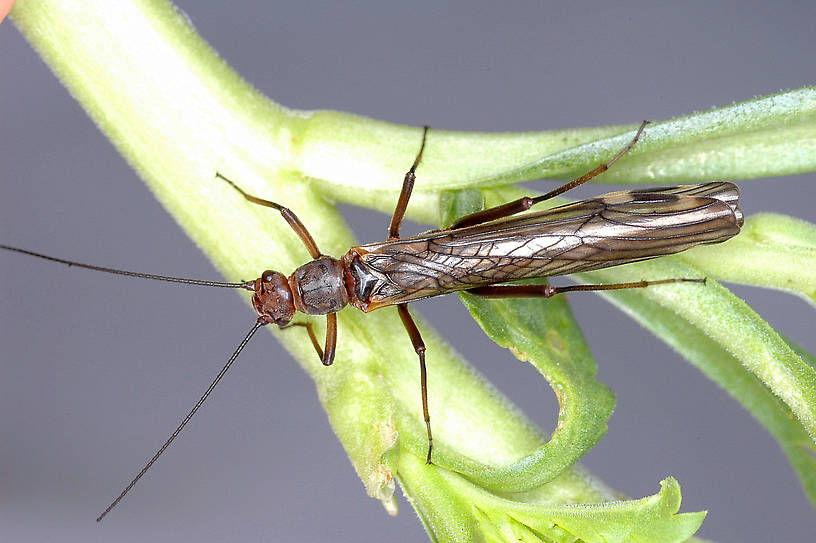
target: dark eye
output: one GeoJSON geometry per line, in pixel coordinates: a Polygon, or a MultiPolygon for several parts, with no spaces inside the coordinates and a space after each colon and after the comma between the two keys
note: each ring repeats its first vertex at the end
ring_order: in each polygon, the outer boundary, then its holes
{"type": "Polygon", "coordinates": [[[263,271],[262,278],[264,282],[272,282],[275,276],[275,272],[270,270],[263,271]]]}

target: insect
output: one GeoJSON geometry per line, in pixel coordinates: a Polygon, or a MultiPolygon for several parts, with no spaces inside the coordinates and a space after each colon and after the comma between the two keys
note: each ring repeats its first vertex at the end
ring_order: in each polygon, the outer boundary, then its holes
{"type": "Polygon", "coordinates": [[[414,162],[406,174],[386,241],[352,247],[340,259],[324,255],[303,223],[291,210],[277,203],[248,194],[220,173],[216,173],[250,202],[277,210],[305,245],[313,259],[298,268],[289,276],[267,269],[255,280],[237,283],[209,281],[139,273],[79,263],[5,245],[0,248],[64,264],[109,273],[186,284],[243,289],[252,292],[252,304],[259,317],[207,389],[163,445],[97,519],[102,520],[136,484],[186,426],[259,328],[269,324],[304,327],[321,362],[327,366],[334,362],[337,338],[337,312],[349,304],[365,312],[395,305],[419,360],[423,416],[428,440],[427,463],[432,461],[433,440],[428,404],[425,345],[407,307],[412,301],[462,290],[482,297],[551,297],[564,292],[614,290],[677,282],[702,282],[706,279],[676,278],[615,284],[563,286],[502,284],[519,279],[562,275],[619,265],[683,251],[697,245],[723,242],[737,234],[744,221],[737,187],[728,181],[616,192],[543,211],[521,214],[536,205],[586,182],[610,167],[634,147],[648,122],[643,122],[630,142],[608,162],[554,190],[538,197],[526,197],[460,218],[447,228],[401,239],[400,226],[410,198],[427,139],[427,126],[414,162]],[[327,316],[325,341],[321,347],[310,322],[293,321],[297,312],[327,316]]]}

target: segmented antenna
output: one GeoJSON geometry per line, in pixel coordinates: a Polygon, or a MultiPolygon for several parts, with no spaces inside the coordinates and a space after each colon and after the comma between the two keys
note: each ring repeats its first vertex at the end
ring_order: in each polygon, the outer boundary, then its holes
{"type": "MultiPolygon", "coordinates": [[[[258,318],[248,333],[233,353],[204,393],[170,436],[136,476],[128,484],[110,505],[100,514],[96,521],[101,521],[124,497],[152,466],[179,434],[199,409],[235,361],[241,352],[259,328],[267,323],[264,319],[258,318]]],[[[254,281],[237,283],[203,280],[134,272],[123,270],[86,264],[50,256],[20,248],[0,244],[0,249],[3,249],[66,265],[70,267],[76,267],[119,275],[183,284],[227,288],[241,288],[254,291],[254,281]]]]}
{"type": "Polygon", "coordinates": [[[169,446],[199,409],[210,394],[229,369],[233,363],[258,329],[267,324],[262,318],[258,318],[250,330],[229,359],[191,410],[184,418],[175,430],[153,456],[133,479],[128,484],[124,489],[99,516],[95,521],[100,522],[125,496],[151,467],[169,446]]]}
{"type": "Polygon", "coordinates": [[[237,283],[202,280],[161,275],[141,273],[87,264],[68,260],[50,256],[24,249],[0,244],[0,248],[54,262],[65,264],[70,267],[77,267],[97,271],[119,275],[169,282],[193,285],[227,288],[243,288],[249,290],[254,290],[252,281],[237,283]]]}

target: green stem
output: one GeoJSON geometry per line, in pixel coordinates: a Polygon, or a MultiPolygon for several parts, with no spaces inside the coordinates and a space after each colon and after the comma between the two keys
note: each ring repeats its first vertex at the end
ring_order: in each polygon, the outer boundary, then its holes
{"type": "MultiPolygon", "coordinates": [[[[123,2],[20,1],[12,13],[13,21],[84,108],[146,182],[154,194],[228,279],[243,278],[272,265],[287,273],[308,259],[308,253],[284,222],[272,219],[268,209],[249,205],[213,175],[218,170],[239,181],[246,190],[290,204],[313,234],[324,253],[339,255],[355,242],[337,212],[298,171],[298,148],[309,147],[311,170],[346,171],[330,152],[320,158],[308,133],[330,117],[335,119],[338,142],[355,137],[353,126],[369,125],[372,133],[385,124],[341,114],[292,112],[264,98],[225,65],[170,4],[160,0],[123,2]]],[[[426,447],[419,400],[417,363],[395,311],[381,310],[373,319],[349,308],[341,313],[337,363],[330,369],[321,367],[304,332],[294,330],[276,335],[317,383],[319,393],[337,432],[370,494],[393,506],[393,469],[382,458],[400,436],[398,454],[421,453],[426,447]]],[[[456,356],[435,333],[419,321],[429,353],[430,392],[440,461],[454,450],[488,464],[510,463],[541,443],[542,434],[456,356]]],[[[391,157],[378,157],[364,170],[391,178],[412,161],[420,131],[410,127],[390,127],[394,171],[382,167],[391,157]]],[[[562,483],[576,500],[591,502],[612,498],[594,478],[581,472],[562,483]]]]}
{"type": "MultiPolygon", "coordinates": [[[[105,0],[21,0],[12,12],[14,22],[168,210],[226,277],[233,280],[257,274],[271,265],[287,274],[310,256],[283,220],[273,220],[269,210],[248,204],[214,175],[219,170],[250,192],[294,208],[325,254],[340,255],[355,242],[328,197],[390,211],[403,174],[417,150],[421,130],[334,112],[291,111],[260,95],[228,67],[190,27],[185,18],[164,0],[135,0],[112,3],[105,0]]],[[[542,331],[554,344],[540,351],[553,360],[534,362],[560,392],[567,391],[570,410],[579,405],[580,420],[591,421],[594,433],[581,436],[574,425],[546,445],[544,435],[471,369],[420,319],[419,324],[428,349],[429,389],[435,436],[435,466],[423,465],[426,443],[420,403],[416,358],[395,311],[386,308],[368,316],[349,308],[339,313],[339,346],[334,367],[322,367],[302,329],[276,334],[313,379],[333,426],[370,494],[393,510],[393,476],[400,480],[432,536],[441,541],[528,537],[536,532],[554,539],[684,541],[702,522],[702,514],[676,515],[680,496],[676,482],[667,479],[658,495],[642,500],[610,505],[617,495],[572,462],[580,453],[562,457],[576,439],[585,449],[601,438],[612,403],[608,390],[594,380],[594,366],[570,317],[563,312],[570,351],[584,354],[571,367],[555,334],[542,331]],[[567,503],[601,504],[578,510],[562,507],[567,503]]],[[[657,178],[682,156],[690,157],[676,179],[697,179],[734,168],[734,156],[753,157],[737,163],[755,176],[816,168],[811,129],[816,113],[815,89],[802,89],[656,125],[612,176],[631,175],[636,182],[657,178]],[[700,151],[720,141],[720,161],[700,151]],[[784,166],[773,166],[780,153],[791,158],[784,166]]],[[[468,134],[432,131],[422,166],[423,187],[415,193],[408,211],[411,217],[439,224],[443,213],[442,189],[492,185],[543,175],[562,176],[584,171],[616,153],[631,136],[630,127],[601,128],[524,134],[468,134]]],[[[804,402],[796,413],[812,413],[804,402]]],[[[521,354],[535,353],[534,343],[521,354]]]]}

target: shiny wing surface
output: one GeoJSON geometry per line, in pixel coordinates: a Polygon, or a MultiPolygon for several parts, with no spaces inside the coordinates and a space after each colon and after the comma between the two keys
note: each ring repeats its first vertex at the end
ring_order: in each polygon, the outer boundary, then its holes
{"type": "Polygon", "coordinates": [[[738,204],[739,192],[734,184],[721,182],[617,192],[544,211],[524,214],[461,229],[434,231],[415,237],[361,246],[353,249],[359,256],[355,269],[358,296],[368,310],[450,292],[526,278],[561,275],[613,266],[679,252],[697,245],[722,242],[738,233],[743,220],[738,204]]]}

